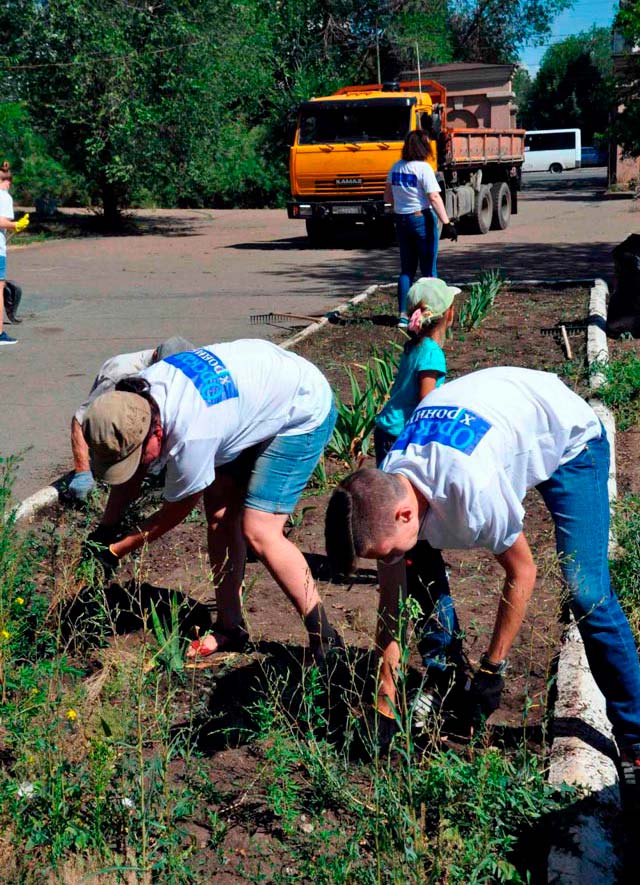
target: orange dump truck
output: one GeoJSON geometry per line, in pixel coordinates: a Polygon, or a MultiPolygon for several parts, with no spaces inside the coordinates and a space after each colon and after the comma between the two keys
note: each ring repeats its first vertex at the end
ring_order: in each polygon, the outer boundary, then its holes
{"type": "Polygon", "coordinates": [[[333,95],[311,99],[301,105],[294,142],[290,151],[290,174],[292,198],[287,205],[289,218],[304,219],[310,240],[321,241],[348,225],[365,224],[372,232],[389,230],[389,205],[385,206],[383,195],[388,170],[400,157],[405,136],[412,129],[424,129],[433,134],[433,163],[448,213],[453,220],[464,219],[471,231],[484,233],[491,228],[506,229],[512,213],[517,213],[517,199],[524,156],[524,129],[451,128],[446,125],[446,88],[431,80],[342,87],[333,95]]]}

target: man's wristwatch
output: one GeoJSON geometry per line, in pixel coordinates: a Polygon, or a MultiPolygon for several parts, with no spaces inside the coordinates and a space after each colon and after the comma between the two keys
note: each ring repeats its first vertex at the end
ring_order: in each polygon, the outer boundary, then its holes
{"type": "Polygon", "coordinates": [[[490,661],[488,657],[488,653],[485,652],[480,659],[480,664],[479,668],[482,673],[482,671],[493,675],[503,676],[506,671],[508,666],[508,660],[504,659],[496,663],[490,661]]]}

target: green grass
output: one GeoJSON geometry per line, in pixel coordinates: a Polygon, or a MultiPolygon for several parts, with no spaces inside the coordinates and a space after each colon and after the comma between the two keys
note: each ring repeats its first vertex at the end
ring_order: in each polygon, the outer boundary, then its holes
{"type": "Polygon", "coordinates": [[[620,549],[618,554],[611,564],[613,584],[622,605],[628,617],[637,642],[640,643],[640,495],[627,495],[616,502],[613,523],[614,532],[620,549]]]}
{"type": "Polygon", "coordinates": [[[622,432],[637,424],[640,418],[640,357],[634,352],[630,352],[619,358],[605,363],[596,362],[591,365],[591,373],[601,373],[604,377],[604,384],[596,390],[598,397],[614,412],[618,427],[622,432]]]}

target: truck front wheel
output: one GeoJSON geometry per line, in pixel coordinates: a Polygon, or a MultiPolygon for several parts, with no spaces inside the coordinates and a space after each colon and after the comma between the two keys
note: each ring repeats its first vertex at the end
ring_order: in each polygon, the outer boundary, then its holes
{"type": "Polygon", "coordinates": [[[475,206],[470,221],[471,228],[474,233],[479,233],[484,234],[488,232],[491,226],[493,214],[493,201],[492,192],[490,186],[485,184],[481,186],[479,191],[476,195],[475,206]]]}
{"type": "Polygon", "coordinates": [[[510,221],[512,206],[511,192],[507,182],[498,182],[491,186],[493,205],[492,219],[491,228],[495,230],[503,230],[507,228],[510,221]]]}

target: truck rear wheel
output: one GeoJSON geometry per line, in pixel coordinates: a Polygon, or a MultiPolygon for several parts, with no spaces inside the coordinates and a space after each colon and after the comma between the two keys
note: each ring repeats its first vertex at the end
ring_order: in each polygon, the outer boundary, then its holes
{"type": "Polygon", "coordinates": [[[484,234],[488,232],[491,226],[493,213],[493,201],[491,188],[487,185],[481,185],[480,189],[476,196],[475,206],[470,218],[470,224],[472,232],[484,234]]]}
{"type": "Polygon", "coordinates": [[[498,182],[491,186],[493,205],[492,219],[491,228],[495,230],[503,230],[507,228],[510,221],[512,205],[511,192],[507,182],[498,182]]]}

